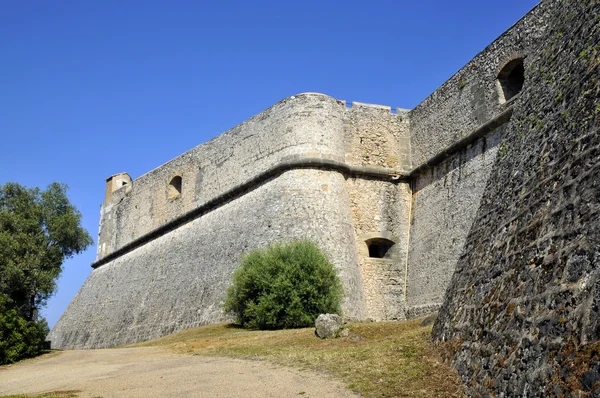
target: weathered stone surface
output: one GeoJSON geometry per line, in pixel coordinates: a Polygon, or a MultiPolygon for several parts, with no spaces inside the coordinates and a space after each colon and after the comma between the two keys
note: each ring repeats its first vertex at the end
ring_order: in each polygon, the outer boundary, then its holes
{"type": "Polygon", "coordinates": [[[342,282],[345,293],[343,308],[354,318],[365,318],[361,297],[361,278],[355,255],[350,215],[345,200],[345,180],[339,173],[307,169],[290,171],[233,201],[162,236],[94,270],[49,336],[54,348],[100,348],[150,339],[192,327],[225,320],[221,307],[233,273],[239,266],[242,254],[272,242],[308,237],[314,240],[332,261],[342,282]],[[327,192],[322,189],[323,183],[329,185],[327,192]]]}
{"type": "Polygon", "coordinates": [[[514,101],[514,113],[507,127],[484,192],[434,329],[435,340],[456,349],[452,361],[464,379],[470,396],[538,397],[559,396],[586,397],[599,396],[600,344],[600,182],[597,175],[600,168],[600,60],[600,2],[593,0],[556,1],[543,1],[536,11],[544,18],[545,38],[528,54],[523,91],[514,101]]]}
{"type": "Polygon", "coordinates": [[[352,216],[354,235],[363,284],[363,292],[368,318],[375,320],[398,320],[405,319],[405,303],[404,299],[406,258],[408,246],[408,228],[410,216],[411,196],[410,186],[406,183],[391,184],[373,179],[351,177],[346,179],[346,186],[349,197],[350,212],[352,216]],[[369,256],[367,240],[378,237],[387,238],[395,243],[391,248],[385,258],[373,258],[369,256]]]}
{"type": "Polygon", "coordinates": [[[427,98],[410,112],[412,166],[415,167],[425,162],[478,127],[501,113],[508,104],[502,104],[500,100],[497,79],[498,74],[505,64],[516,57],[526,57],[524,62],[529,63],[528,55],[546,36],[545,9],[545,1],[530,12],[477,55],[427,98]]]}
{"type": "Polygon", "coordinates": [[[332,338],[339,337],[341,332],[344,330],[343,324],[344,325],[342,317],[336,314],[320,314],[315,321],[315,333],[318,337],[323,339],[328,338],[332,338]]]}
{"type": "Polygon", "coordinates": [[[413,187],[413,204],[410,249],[408,265],[407,317],[411,318],[418,317],[436,310],[443,301],[444,295],[462,251],[468,233],[473,223],[491,172],[505,127],[502,126],[457,154],[416,178],[413,187]]]}
{"type": "Polygon", "coordinates": [[[103,204],[98,245],[98,260],[154,229],[195,208],[212,200],[227,191],[250,180],[288,157],[301,155],[323,157],[343,161],[345,156],[345,136],[343,132],[344,120],[348,112],[342,102],[323,94],[303,94],[284,99],[270,108],[211,140],[194,148],[159,167],[135,179],[133,183],[113,193],[111,200],[103,204]],[[169,182],[176,175],[182,176],[182,193],[177,199],[168,198],[169,182]]]}
{"type": "Polygon", "coordinates": [[[506,113],[514,101],[502,102],[497,76],[504,67],[516,58],[522,58],[526,68],[533,59],[528,55],[536,52],[546,33],[546,4],[540,4],[477,55],[440,87],[408,114],[410,121],[412,167],[421,171],[411,176],[413,193],[407,280],[406,317],[411,318],[422,316],[438,309],[463,249],[467,235],[470,230],[493,167],[500,143],[506,128],[506,121],[502,121],[490,131],[440,161],[431,161],[460,141],[467,139],[482,127],[506,113]]]}
{"type": "MultiPolygon", "coordinates": [[[[407,122],[384,107],[355,104],[350,108],[343,102],[322,94],[308,93],[288,98],[231,130],[124,185],[108,180],[106,200],[102,207],[98,254],[95,269],[49,336],[55,348],[98,348],[153,338],[186,328],[224,320],[221,305],[232,274],[248,251],[268,244],[298,238],[314,240],[336,266],[344,291],[342,310],[347,319],[367,319],[372,311],[378,319],[398,319],[404,316],[403,282],[401,278],[405,255],[396,256],[381,269],[363,272],[366,244],[353,228],[355,218],[369,235],[406,237],[408,229],[408,205],[410,198],[409,186],[396,180],[397,171],[407,166],[408,135],[407,122]],[[362,157],[380,135],[386,143],[370,161],[362,157]],[[174,177],[181,177],[181,194],[168,196],[174,177]],[[365,288],[379,305],[367,307],[364,297],[365,288]],[[369,196],[351,201],[357,189],[369,190],[369,196]],[[313,163],[278,169],[303,159],[313,159],[313,163]],[[379,290],[379,283],[389,275],[393,281],[379,290]],[[367,146],[361,149],[352,147],[362,138],[367,146]]],[[[407,238],[396,246],[397,253],[405,252],[407,238]]]]}

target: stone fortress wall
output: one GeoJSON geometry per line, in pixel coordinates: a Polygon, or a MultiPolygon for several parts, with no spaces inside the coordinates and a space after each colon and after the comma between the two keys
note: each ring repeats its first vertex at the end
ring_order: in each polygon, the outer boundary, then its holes
{"type": "Polygon", "coordinates": [[[244,253],[272,242],[303,238],[314,240],[334,263],[344,287],[343,312],[349,319],[404,319],[404,267],[406,255],[410,193],[405,177],[410,165],[408,119],[405,111],[358,103],[350,105],[322,94],[308,93],[290,97],[216,138],[195,148],[133,181],[124,172],[107,179],[107,193],[102,206],[97,258],[93,272],[50,335],[54,347],[105,347],[156,337],[184,328],[224,320],[221,306],[226,288],[244,253]],[[370,258],[366,241],[375,238],[395,243],[384,258],[370,258]]]}
{"type": "Polygon", "coordinates": [[[342,171],[368,175],[389,180],[395,175],[405,175],[410,165],[408,123],[393,115],[390,108],[356,103],[350,108],[343,102],[321,94],[307,93],[285,99],[267,110],[208,142],[193,149],[136,179],[133,184],[125,173],[107,179],[107,195],[102,206],[97,260],[100,261],[147,234],[194,210],[238,196],[240,188],[247,190],[285,169],[316,166],[325,166],[342,171]],[[114,179],[126,182],[115,184],[114,179]]]}
{"type": "Polygon", "coordinates": [[[101,215],[97,257],[93,272],[49,336],[56,348],[88,348],[107,347],[156,337],[172,332],[225,319],[219,305],[243,254],[273,242],[305,237],[316,242],[334,263],[345,289],[343,313],[349,319],[403,319],[434,311],[440,306],[476,214],[514,104],[519,88],[519,69],[527,66],[529,53],[533,52],[544,32],[545,2],[541,3],[471,61],[412,111],[358,103],[350,105],[323,94],[309,93],[289,97],[229,131],[132,181],[127,174],[119,174],[107,179],[107,192],[101,215]]]}
{"type": "Polygon", "coordinates": [[[510,121],[517,96],[506,99],[515,92],[511,80],[504,77],[522,62],[522,68],[527,68],[531,58],[529,54],[537,52],[545,33],[548,5],[543,1],[475,57],[439,88],[409,113],[413,169],[411,173],[413,204],[408,275],[407,305],[410,317],[434,311],[442,301],[477,211],[507,125],[510,121]]]}
{"type": "Polygon", "coordinates": [[[471,228],[466,233],[463,247],[432,333],[438,344],[446,346],[449,357],[463,379],[468,397],[600,397],[600,180],[598,176],[600,165],[600,3],[596,0],[545,0],[536,10],[544,29],[541,37],[533,27],[522,34],[538,37],[537,46],[534,40],[526,55],[524,87],[513,105],[511,120],[505,125],[502,139],[471,228]]]}

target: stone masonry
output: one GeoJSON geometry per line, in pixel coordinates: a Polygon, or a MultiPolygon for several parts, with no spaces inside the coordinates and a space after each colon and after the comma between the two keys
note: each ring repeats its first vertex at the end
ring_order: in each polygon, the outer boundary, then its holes
{"type": "Polygon", "coordinates": [[[232,275],[246,252],[273,242],[302,238],[313,240],[333,262],[344,287],[343,317],[350,320],[402,320],[442,309],[434,328],[435,339],[449,351],[472,396],[554,396],[591,393],[600,386],[598,339],[598,195],[597,189],[598,137],[599,2],[595,0],[544,0],[412,110],[341,101],[323,94],[307,93],[289,97],[232,129],[134,180],[124,172],[108,178],[101,213],[97,257],[91,274],[48,338],[56,348],[100,348],[149,339],[194,326],[226,320],[221,308],[232,275]]]}
{"type": "Polygon", "coordinates": [[[102,206],[97,258],[92,273],[49,337],[54,347],[85,348],[107,347],[156,337],[186,328],[225,320],[221,307],[227,286],[244,253],[272,242],[303,238],[316,242],[332,261],[344,286],[343,312],[346,319],[401,319],[405,318],[404,291],[405,265],[411,195],[406,177],[410,164],[408,121],[401,109],[393,114],[390,108],[356,103],[351,105],[322,94],[308,93],[288,98],[231,130],[132,181],[125,172],[107,179],[107,193],[102,206]],[[392,245],[387,255],[371,259],[367,241],[392,245]]]}
{"type": "Polygon", "coordinates": [[[472,225],[463,238],[465,242],[434,330],[435,339],[450,349],[452,361],[463,378],[469,395],[484,397],[600,397],[600,157],[600,2],[593,0],[543,2],[539,8],[546,22],[543,43],[528,52],[524,87],[514,105],[513,115],[506,129],[472,225]]]}

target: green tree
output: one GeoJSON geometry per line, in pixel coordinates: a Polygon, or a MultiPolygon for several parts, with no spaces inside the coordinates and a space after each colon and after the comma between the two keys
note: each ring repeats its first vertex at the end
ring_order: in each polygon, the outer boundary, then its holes
{"type": "MultiPolygon", "coordinates": [[[[20,355],[14,354],[14,349],[20,336],[30,335],[32,330],[42,330],[36,317],[37,310],[45,305],[48,299],[56,289],[56,281],[61,272],[63,262],[75,254],[83,251],[93,242],[87,231],[81,227],[81,214],[69,201],[66,194],[67,186],[63,184],[53,183],[44,191],[37,188],[28,188],[16,183],[8,183],[0,186],[0,309],[2,316],[0,320],[5,325],[0,325],[0,351],[12,349],[13,355],[5,355],[7,361],[13,361],[20,355]],[[17,329],[26,331],[8,338],[8,333],[17,329]],[[20,327],[6,328],[8,321],[20,327]]],[[[31,356],[32,349],[17,349],[25,356],[31,356]]],[[[37,337],[27,339],[31,342],[38,341],[37,337]]]]}
{"type": "Polygon", "coordinates": [[[265,249],[254,250],[243,258],[241,267],[234,273],[233,284],[228,290],[224,310],[234,314],[238,323],[246,328],[263,329],[273,329],[307,327],[313,325],[316,318],[320,313],[339,313],[342,290],[341,284],[332,265],[315,244],[307,241],[296,241],[286,244],[274,244],[265,249]]]}
{"type": "Polygon", "coordinates": [[[49,331],[45,319],[29,321],[19,315],[15,309],[7,309],[4,303],[0,301],[0,364],[3,364],[15,362],[22,358],[32,357],[40,354],[44,346],[45,338],[49,331]]]}

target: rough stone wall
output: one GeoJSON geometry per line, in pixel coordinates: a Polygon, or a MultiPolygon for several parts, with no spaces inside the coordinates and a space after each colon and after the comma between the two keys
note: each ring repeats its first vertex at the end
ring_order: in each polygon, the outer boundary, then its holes
{"type": "Polygon", "coordinates": [[[407,113],[399,109],[399,116],[392,114],[389,107],[378,106],[356,103],[350,108],[346,108],[345,103],[323,94],[306,93],[284,99],[272,107],[208,142],[201,145],[138,178],[130,184],[112,192],[102,206],[100,222],[98,260],[112,253],[138,238],[242,184],[247,183],[266,171],[291,158],[319,158],[354,165],[406,169],[409,164],[409,135],[407,118],[403,120],[401,114],[407,113]],[[174,199],[169,198],[169,182],[175,176],[182,176],[182,193],[174,199]]]}
{"type": "Polygon", "coordinates": [[[413,183],[413,212],[411,222],[411,236],[408,269],[407,316],[411,318],[435,311],[441,304],[458,260],[465,244],[465,240],[473,222],[494,163],[504,128],[501,127],[438,165],[417,176],[413,183]]]}
{"type": "Polygon", "coordinates": [[[193,149],[122,187],[107,179],[107,196],[102,207],[98,256],[94,271],[50,335],[54,348],[98,348],[156,337],[189,327],[224,320],[220,304],[244,253],[272,242],[300,238],[312,239],[328,254],[335,265],[344,287],[343,314],[346,319],[400,319],[404,317],[404,267],[407,247],[409,187],[397,179],[410,164],[408,120],[391,112],[390,108],[355,103],[349,109],[344,102],[321,94],[309,93],[288,98],[222,135],[193,149]],[[365,235],[393,238],[395,244],[392,258],[371,261],[365,253],[365,235]],[[181,178],[181,193],[169,185],[174,177],[181,178]],[[316,158],[316,163],[294,163],[316,158]],[[291,168],[277,168],[293,163],[291,168]]]}
{"type": "Polygon", "coordinates": [[[545,33],[546,5],[542,2],[468,63],[420,104],[410,112],[412,161],[414,167],[422,164],[444,150],[447,147],[464,137],[484,123],[501,113],[509,104],[500,104],[496,77],[504,65],[515,57],[525,56],[525,65],[529,65],[529,54],[536,46],[545,33]]]}
{"type": "MultiPolygon", "coordinates": [[[[408,184],[371,178],[349,176],[346,182],[356,242],[356,253],[360,266],[363,282],[363,291],[368,319],[379,320],[404,319],[405,270],[408,242],[408,223],[410,200],[410,188],[408,184]],[[366,241],[373,238],[387,238],[395,243],[388,258],[370,258],[366,241]]],[[[346,163],[364,166],[374,166],[406,170],[410,170],[410,136],[407,111],[399,109],[394,115],[389,107],[352,102],[352,107],[347,109],[344,128],[346,136],[346,163]]]]}
{"type": "Polygon", "coordinates": [[[600,100],[600,4],[597,0],[547,1],[541,3],[546,13],[547,28],[544,40],[535,52],[530,53],[523,91],[514,102],[515,109],[471,229],[433,332],[436,340],[453,349],[452,361],[463,378],[470,396],[526,397],[570,396],[575,397],[591,397],[600,395],[600,179],[600,100]]]}
{"type": "Polygon", "coordinates": [[[392,113],[390,107],[353,102],[352,107],[347,109],[344,126],[346,138],[346,152],[345,159],[347,163],[366,166],[377,166],[389,168],[399,168],[403,170],[409,170],[411,165],[410,152],[410,138],[408,110],[398,109],[396,115],[392,113]]]}
{"type": "Polygon", "coordinates": [[[98,245],[102,248],[100,259],[130,242],[190,210],[247,181],[277,164],[287,157],[298,155],[322,157],[343,161],[345,154],[345,138],[343,129],[346,110],[343,102],[322,94],[307,93],[286,98],[272,107],[208,142],[197,147],[134,180],[131,187],[124,187],[113,193],[111,200],[103,205],[98,245]],[[183,183],[181,195],[175,199],[168,199],[168,184],[174,175],[181,175],[183,183]]]}
{"type": "Polygon", "coordinates": [[[347,178],[346,185],[349,197],[349,206],[353,221],[354,237],[356,241],[356,252],[362,274],[364,296],[366,304],[368,318],[375,320],[405,319],[405,269],[408,244],[408,222],[411,198],[409,185],[405,183],[393,183],[371,179],[361,178],[347,178]],[[388,258],[370,258],[366,240],[374,238],[384,238],[396,242],[392,248],[388,258]]]}
{"type": "Polygon", "coordinates": [[[48,337],[54,348],[101,348],[154,338],[191,327],[225,320],[221,308],[227,286],[231,283],[232,274],[240,263],[242,254],[270,243],[296,238],[307,238],[316,242],[333,262],[342,281],[345,293],[343,305],[344,315],[350,318],[365,319],[365,312],[362,295],[362,281],[355,254],[354,239],[344,176],[336,172],[317,170],[292,170],[263,184],[242,196],[94,270],[48,337]]]}
{"type": "Polygon", "coordinates": [[[411,173],[413,193],[408,271],[407,316],[414,317],[434,311],[440,306],[477,210],[481,196],[488,180],[497,151],[497,145],[504,127],[490,129],[477,140],[456,150],[456,146],[483,131],[485,126],[493,121],[502,126],[507,121],[500,115],[505,115],[513,105],[514,99],[503,101],[497,78],[505,66],[514,59],[523,58],[524,67],[529,67],[531,59],[546,31],[547,3],[541,3],[485,49],[407,115],[410,121],[412,167],[419,172],[411,173]]]}

